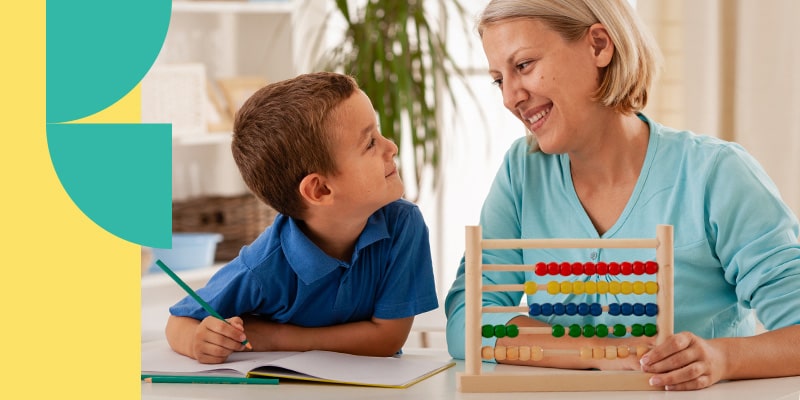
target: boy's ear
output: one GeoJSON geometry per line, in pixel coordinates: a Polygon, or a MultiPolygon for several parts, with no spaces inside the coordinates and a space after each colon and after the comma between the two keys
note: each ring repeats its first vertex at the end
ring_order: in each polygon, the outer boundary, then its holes
{"type": "Polygon", "coordinates": [[[325,177],[316,173],[312,173],[303,178],[299,186],[300,193],[303,198],[312,205],[320,205],[329,203],[332,199],[332,193],[325,177]]]}
{"type": "Polygon", "coordinates": [[[613,41],[611,39],[605,27],[601,23],[596,23],[589,27],[587,35],[593,50],[593,55],[596,60],[596,66],[599,68],[604,68],[610,63],[615,50],[613,41]]]}

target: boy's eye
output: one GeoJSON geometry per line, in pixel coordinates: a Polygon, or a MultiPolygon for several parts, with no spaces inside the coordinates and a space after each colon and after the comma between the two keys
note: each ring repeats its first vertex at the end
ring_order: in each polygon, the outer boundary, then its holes
{"type": "Polygon", "coordinates": [[[372,138],[371,138],[368,144],[367,149],[370,149],[374,147],[376,143],[376,141],[374,137],[372,138]]]}

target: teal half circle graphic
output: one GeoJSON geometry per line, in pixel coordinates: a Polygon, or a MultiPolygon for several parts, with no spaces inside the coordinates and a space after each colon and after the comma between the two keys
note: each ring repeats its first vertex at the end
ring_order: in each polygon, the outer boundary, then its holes
{"type": "Polygon", "coordinates": [[[138,84],[153,64],[164,42],[170,19],[171,0],[84,0],[76,1],[48,0],[46,6],[47,107],[46,114],[48,123],[73,121],[92,115],[114,104],[138,84]]]}
{"type": "Polygon", "coordinates": [[[147,246],[165,248],[171,247],[171,206],[171,124],[47,124],[47,138],[51,160],[62,185],[73,201],[85,214],[101,227],[125,240],[147,246]]]}

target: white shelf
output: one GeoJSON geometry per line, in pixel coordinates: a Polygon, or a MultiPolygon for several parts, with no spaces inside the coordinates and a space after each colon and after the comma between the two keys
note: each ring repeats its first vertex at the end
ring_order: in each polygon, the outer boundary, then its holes
{"type": "Polygon", "coordinates": [[[199,13],[235,13],[240,14],[245,13],[278,14],[286,14],[291,13],[294,9],[293,1],[287,0],[284,1],[276,0],[270,1],[173,1],[172,6],[173,12],[199,13]]]}
{"type": "Polygon", "coordinates": [[[198,145],[219,144],[230,144],[232,137],[232,132],[209,132],[207,133],[203,133],[191,135],[177,135],[173,137],[173,145],[190,146],[198,145]]]}

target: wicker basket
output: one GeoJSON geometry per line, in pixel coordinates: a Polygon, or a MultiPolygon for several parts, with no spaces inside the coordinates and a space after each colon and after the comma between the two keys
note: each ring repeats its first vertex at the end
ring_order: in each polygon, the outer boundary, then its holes
{"type": "Polygon", "coordinates": [[[218,244],[215,255],[215,260],[219,262],[226,262],[236,257],[243,246],[249,244],[261,234],[267,226],[271,225],[277,212],[260,201],[253,195],[249,194],[229,197],[211,196],[173,202],[173,232],[214,232],[223,234],[223,241],[218,244]]]}

